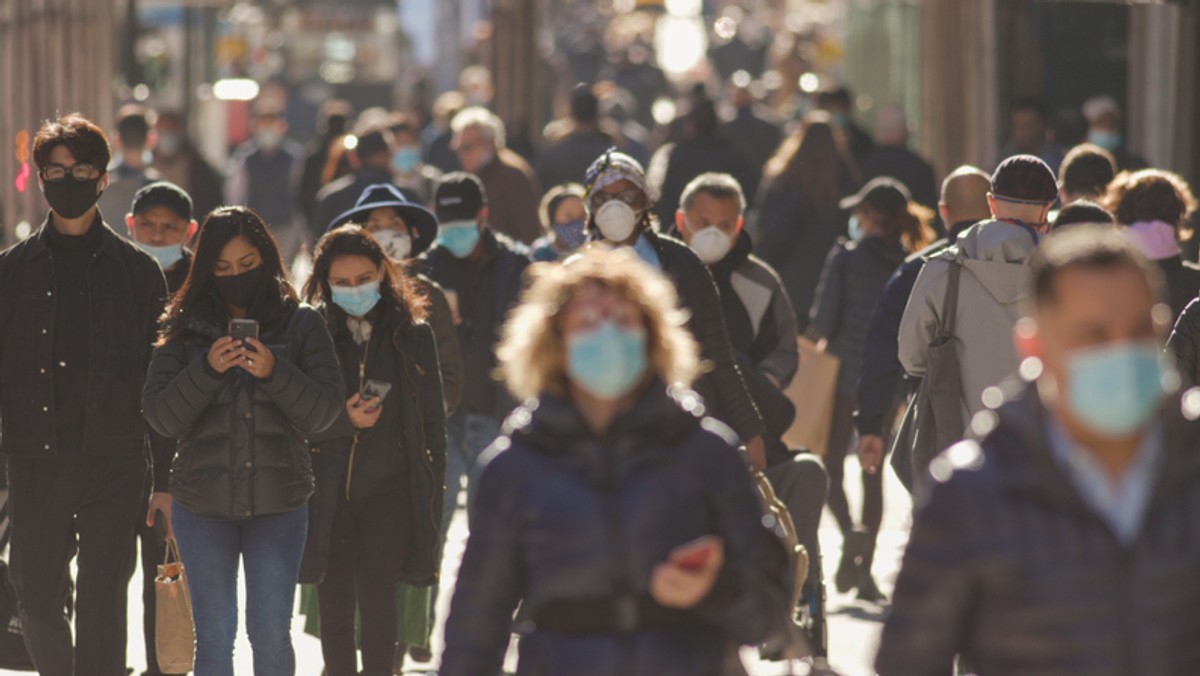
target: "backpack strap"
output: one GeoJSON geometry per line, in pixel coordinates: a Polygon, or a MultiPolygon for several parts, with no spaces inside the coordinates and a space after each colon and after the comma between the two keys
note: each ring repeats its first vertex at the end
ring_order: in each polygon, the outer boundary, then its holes
{"type": "Polygon", "coordinates": [[[956,322],[962,264],[956,259],[949,262],[949,268],[946,288],[943,300],[942,311],[942,319],[940,323],[938,337],[946,341],[953,337],[956,322]]]}

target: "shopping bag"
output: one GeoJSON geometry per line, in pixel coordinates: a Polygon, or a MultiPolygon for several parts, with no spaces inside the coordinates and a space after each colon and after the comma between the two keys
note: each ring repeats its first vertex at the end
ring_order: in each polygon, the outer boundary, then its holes
{"type": "Polygon", "coordinates": [[[815,343],[804,337],[798,338],[799,364],[797,372],[785,393],[796,408],[796,414],[791,426],[783,436],[784,443],[791,449],[807,449],[822,456],[827,448],[834,405],[840,360],[835,356],[817,348],[815,343]]]}
{"type": "Polygon", "coordinates": [[[164,563],[158,566],[158,574],[155,580],[156,604],[156,654],[159,670],[164,673],[186,673],[192,671],[194,654],[194,629],[191,603],[184,567],[180,558],[176,542],[172,539],[167,539],[164,563]]]}

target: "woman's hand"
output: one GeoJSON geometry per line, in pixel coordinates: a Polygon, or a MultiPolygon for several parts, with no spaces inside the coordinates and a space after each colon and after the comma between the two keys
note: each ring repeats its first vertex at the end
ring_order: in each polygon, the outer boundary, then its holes
{"type": "Polygon", "coordinates": [[[218,374],[223,374],[233,367],[241,364],[244,358],[240,353],[240,344],[229,335],[216,340],[211,347],[207,359],[209,364],[218,374]]]}
{"type": "Polygon", "coordinates": [[[146,519],[146,526],[153,527],[158,523],[158,515],[161,515],[164,529],[164,536],[166,540],[174,539],[172,524],[172,499],[169,492],[153,492],[149,498],[146,519]]]}
{"type": "Polygon", "coordinates": [[[346,411],[352,425],[355,429],[367,429],[373,427],[381,416],[382,408],[376,400],[363,399],[360,394],[356,393],[346,401],[346,411]]]}
{"type": "Polygon", "coordinates": [[[684,557],[690,552],[694,551],[698,542],[673,549],[667,561],[656,565],[651,576],[649,591],[654,600],[664,607],[683,609],[693,608],[709,594],[723,566],[723,540],[715,536],[709,536],[702,539],[705,546],[710,546],[712,550],[705,561],[697,567],[686,566],[684,557]]]}
{"type": "Polygon", "coordinates": [[[238,348],[237,353],[243,358],[239,364],[245,371],[262,380],[270,379],[276,364],[275,355],[261,342],[257,339],[252,337],[246,337],[238,348]]]}

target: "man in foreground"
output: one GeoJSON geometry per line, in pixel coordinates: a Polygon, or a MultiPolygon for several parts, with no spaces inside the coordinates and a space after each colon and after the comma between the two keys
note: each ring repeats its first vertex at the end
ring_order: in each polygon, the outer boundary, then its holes
{"type": "Polygon", "coordinates": [[[895,591],[893,610],[885,625],[876,667],[882,675],[950,673],[957,654],[979,675],[1031,673],[1146,674],[1200,674],[1200,644],[1193,636],[1200,614],[1200,444],[1200,392],[1174,393],[1168,386],[1179,381],[1163,363],[1162,342],[1170,320],[1159,271],[1113,229],[1079,226],[1048,237],[1032,260],[1032,293],[1014,333],[1024,382],[994,393],[997,405],[978,414],[970,427],[982,440],[956,444],[929,465],[936,483],[926,506],[918,512],[895,591]]]}

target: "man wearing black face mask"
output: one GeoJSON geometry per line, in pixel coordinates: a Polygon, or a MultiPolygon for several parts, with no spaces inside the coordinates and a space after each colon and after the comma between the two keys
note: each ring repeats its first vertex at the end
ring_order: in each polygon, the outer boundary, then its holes
{"type": "MultiPolygon", "coordinates": [[[[33,153],[50,213],[40,231],[0,255],[0,418],[9,478],[12,522],[11,567],[27,648],[41,674],[87,673],[117,676],[125,673],[126,592],[133,565],[135,525],[144,512],[149,453],[140,397],[166,289],[162,273],[155,261],[108,227],[95,204],[108,181],[105,171],[111,152],[102,130],[76,113],[44,124],[35,139],[33,153]],[[78,550],[75,647],[66,611],[70,560],[78,550]]],[[[151,502],[151,514],[164,508],[151,502]]]]}

